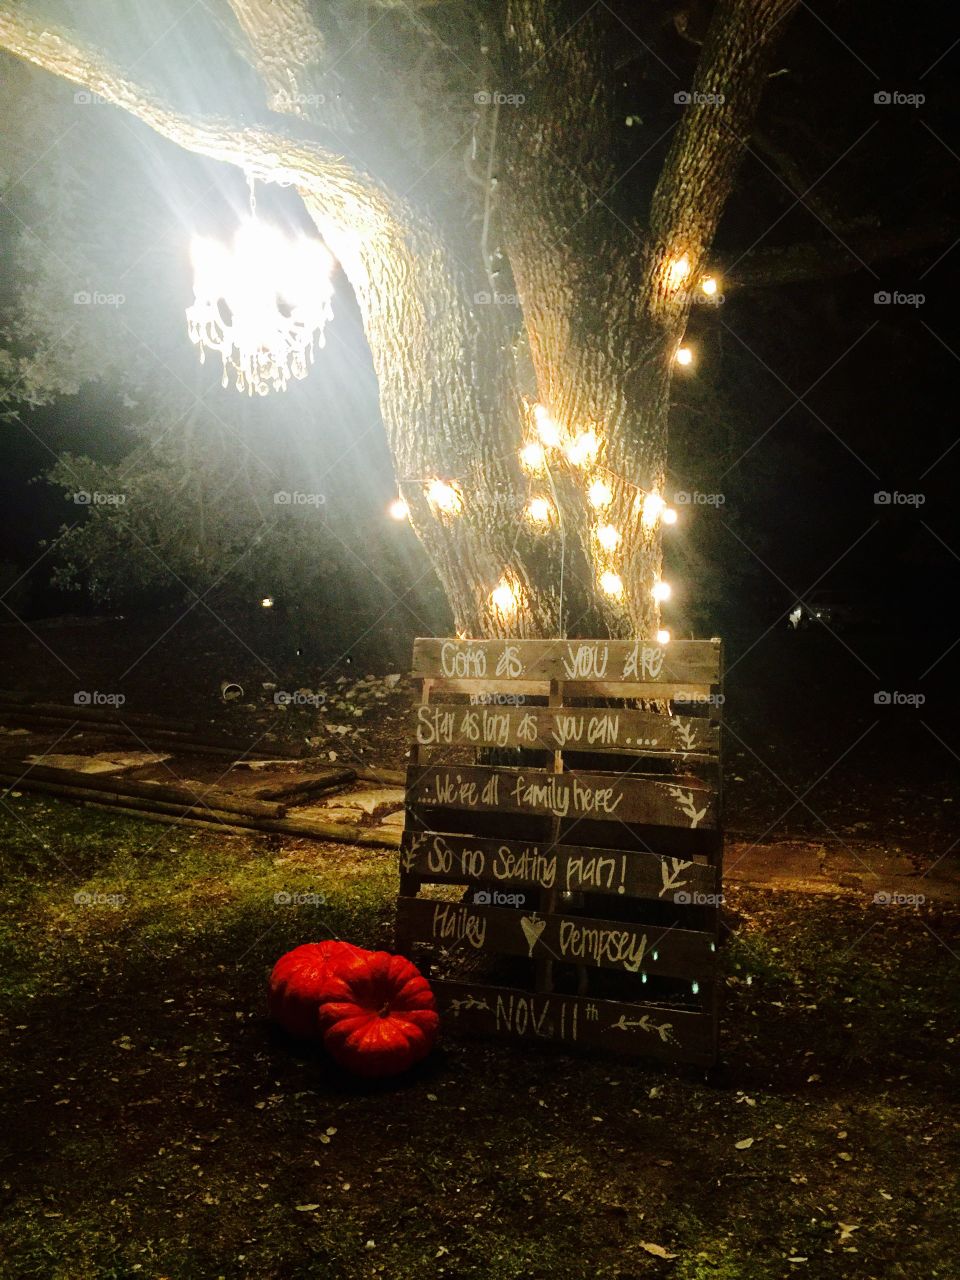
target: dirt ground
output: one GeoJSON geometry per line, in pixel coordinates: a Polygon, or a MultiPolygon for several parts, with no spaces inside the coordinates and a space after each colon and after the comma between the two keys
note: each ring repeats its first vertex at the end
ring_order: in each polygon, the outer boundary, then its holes
{"type": "MultiPolygon", "coordinates": [[[[791,1276],[951,1280],[958,1275],[957,983],[960,924],[952,849],[955,764],[927,725],[943,737],[936,696],[927,718],[886,720],[847,667],[824,669],[821,650],[788,648],[778,636],[768,651],[743,656],[728,681],[730,735],[722,1070],[717,1077],[453,1039],[403,1081],[362,1087],[272,1029],[264,1014],[265,980],[276,957],[302,940],[338,935],[368,946],[392,946],[397,853],[266,835],[234,836],[161,826],[25,793],[6,795],[0,809],[0,1035],[4,1084],[0,1125],[0,1273],[3,1277],[304,1280],[308,1277],[675,1277],[679,1280],[771,1280],[791,1276]]],[[[263,671],[241,644],[176,627],[122,682],[118,677],[162,625],[47,627],[37,641],[1,628],[7,689],[67,701],[76,689],[124,690],[129,709],[186,718],[237,737],[301,746],[317,761],[403,763],[408,684],[380,679],[402,670],[386,649],[301,671],[263,671]],[[279,711],[264,683],[310,690],[324,701],[279,711]],[[220,703],[220,678],[244,683],[244,700],[220,703]]],[[[51,744],[51,734],[25,736],[1,716],[0,750],[9,761],[51,744]]],[[[186,775],[213,784],[226,765],[199,758],[176,761],[186,775]]],[[[85,753],[115,743],[69,732],[55,750],[85,753]]]]}

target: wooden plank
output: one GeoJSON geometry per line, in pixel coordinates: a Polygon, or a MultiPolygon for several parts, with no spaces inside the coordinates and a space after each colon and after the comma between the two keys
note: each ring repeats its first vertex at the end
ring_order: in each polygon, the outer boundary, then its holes
{"type": "MultiPolygon", "coordinates": [[[[717,692],[716,685],[709,683],[669,683],[601,681],[564,681],[565,698],[596,697],[659,701],[679,700],[708,707],[712,706],[717,692]]],[[[493,695],[497,705],[521,705],[530,697],[547,697],[550,687],[550,680],[520,680],[512,682],[507,686],[495,680],[446,679],[438,677],[431,680],[432,688],[438,693],[467,694],[480,700],[484,695],[493,695]]]]}
{"type": "Polygon", "coordinates": [[[647,1056],[708,1066],[715,1061],[715,1026],[713,1015],[661,1006],[593,999],[589,997],[534,993],[508,988],[435,980],[432,985],[446,1029],[459,1033],[484,1035],[526,1043],[553,1043],[572,1048],[580,1047],[633,1057],[647,1056]]]}
{"type": "Polygon", "coordinates": [[[434,703],[415,707],[410,714],[410,732],[418,747],[468,746],[646,754],[682,754],[688,758],[707,759],[717,756],[719,748],[719,727],[705,717],[679,717],[619,708],[556,708],[531,706],[471,705],[434,703]]]}
{"type": "Polygon", "coordinates": [[[506,685],[526,680],[599,681],[688,684],[714,684],[719,679],[720,641],[674,641],[665,646],[649,640],[464,640],[448,638],[418,638],[414,643],[413,676],[438,678],[495,681],[506,685]]]}
{"type": "Polygon", "coordinates": [[[450,950],[520,956],[615,970],[640,975],[647,973],[705,981],[712,978],[716,959],[713,933],[656,925],[640,925],[575,916],[528,914],[518,910],[402,896],[398,900],[398,917],[404,935],[413,941],[430,943],[450,950]]]}
{"type": "Polygon", "coordinates": [[[613,894],[683,903],[683,894],[693,903],[705,896],[717,895],[719,880],[717,869],[706,864],[637,851],[621,851],[550,843],[407,831],[402,836],[400,864],[402,871],[428,883],[481,883],[512,888],[537,888],[591,894],[613,894]]]}
{"type": "Polygon", "coordinates": [[[486,766],[407,766],[407,806],[437,807],[478,812],[504,812],[571,819],[616,820],[629,823],[711,830],[717,826],[717,790],[700,782],[684,779],[672,782],[624,773],[594,773],[572,772],[557,775],[542,769],[514,769],[486,766]]]}

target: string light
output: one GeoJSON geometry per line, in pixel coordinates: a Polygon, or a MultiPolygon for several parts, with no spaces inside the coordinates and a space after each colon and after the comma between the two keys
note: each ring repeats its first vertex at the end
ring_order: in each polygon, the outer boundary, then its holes
{"type": "Polygon", "coordinates": [[[558,447],[561,441],[561,435],[559,427],[552,418],[544,405],[538,403],[534,407],[533,411],[537,432],[541,441],[549,447],[558,447]]]}
{"type": "Polygon", "coordinates": [[[666,505],[664,500],[660,494],[653,492],[644,495],[638,499],[641,505],[641,522],[645,528],[653,528],[664,509],[666,505]]]}
{"type": "Polygon", "coordinates": [[[668,268],[667,276],[669,287],[674,290],[680,287],[686,279],[690,272],[691,268],[688,256],[685,254],[673,261],[668,268]]]}
{"type": "Polygon", "coordinates": [[[543,445],[532,441],[522,448],[520,452],[520,458],[523,465],[531,471],[540,471],[544,468],[546,460],[543,445]]]}
{"type": "Polygon", "coordinates": [[[612,492],[609,486],[601,478],[596,478],[591,483],[588,490],[588,499],[591,505],[595,508],[599,508],[607,505],[612,501],[612,492]]]}
{"type": "Polygon", "coordinates": [[[622,598],[624,593],[623,583],[620,575],[612,571],[608,570],[602,573],[600,577],[600,586],[605,593],[613,598],[618,599],[622,598]]]}
{"type": "Polygon", "coordinates": [[[269,609],[274,607],[274,597],[267,596],[262,598],[260,603],[262,608],[269,609]]]}
{"type": "Polygon", "coordinates": [[[409,509],[408,504],[401,498],[399,497],[391,502],[388,508],[389,515],[396,521],[403,521],[407,519],[409,515],[409,509]]]}
{"type": "Polygon", "coordinates": [[[491,602],[498,613],[505,617],[509,617],[516,613],[519,603],[519,589],[516,583],[511,581],[507,578],[503,577],[491,594],[491,602]]]}
{"type": "Polygon", "coordinates": [[[665,525],[673,525],[677,523],[678,515],[677,510],[666,506],[662,513],[662,520],[665,525]]]}
{"type": "Polygon", "coordinates": [[[447,515],[454,515],[459,514],[462,508],[462,495],[458,488],[438,479],[430,482],[427,491],[427,498],[432,507],[447,515]]]}
{"type": "Polygon", "coordinates": [[[663,602],[667,600],[671,597],[672,591],[670,584],[662,580],[658,580],[653,586],[651,592],[654,599],[658,602],[663,602]]]}
{"type": "Polygon", "coordinates": [[[703,293],[708,296],[714,296],[718,290],[718,282],[713,276],[704,278],[701,282],[701,288],[703,293]]]}
{"type": "Polygon", "coordinates": [[[599,442],[594,431],[590,430],[579,434],[567,448],[566,455],[568,460],[573,466],[580,467],[584,466],[595,457],[599,449],[599,442]]]}
{"type": "Polygon", "coordinates": [[[527,512],[530,518],[537,523],[543,524],[549,522],[551,518],[553,509],[549,501],[542,497],[534,497],[529,503],[527,507],[527,512]]]}
{"type": "Polygon", "coordinates": [[[604,550],[613,552],[621,540],[621,536],[618,530],[612,524],[606,524],[599,527],[597,531],[597,537],[600,544],[604,550]]]}
{"type": "Polygon", "coordinates": [[[662,628],[657,631],[656,637],[658,644],[665,645],[669,643],[671,638],[671,632],[667,628],[662,628]]]}
{"type": "Polygon", "coordinates": [[[691,348],[687,346],[680,346],[677,351],[675,358],[677,363],[682,366],[690,366],[693,361],[693,352],[691,348]]]}

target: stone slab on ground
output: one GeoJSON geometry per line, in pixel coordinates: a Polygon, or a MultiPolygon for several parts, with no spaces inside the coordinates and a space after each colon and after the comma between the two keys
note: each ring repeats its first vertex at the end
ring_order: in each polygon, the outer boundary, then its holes
{"type": "Polygon", "coordinates": [[[775,889],[804,892],[835,892],[845,890],[873,897],[878,894],[935,900],[960,900],[960,869],[953,858],[945,858],[924,871],[899,850],[868,843],[838,845],[815,842],[789,841],[752,844],[728,840],[725,848],[723,873],[725,881],[775,889]]]}
{"type": "Polygon", "coordinates": [[[160,763],[171,758],[170,754],[146,751],[136,752],[127,752],[117,751],[92,754],[47,754],[26,756],[27,763],[91,774],[127,772],[133,770],[160,763]]]}

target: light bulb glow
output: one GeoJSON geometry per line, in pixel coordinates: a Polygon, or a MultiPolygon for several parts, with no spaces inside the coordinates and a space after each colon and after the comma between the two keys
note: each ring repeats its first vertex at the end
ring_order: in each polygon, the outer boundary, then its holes
{"type": "Polygon", "coordinates": [[[658,580],[653,586],[651,592],[654,599],[658,602],[663,602],[669,599],[672,593],[670,584],[662,580],[658,580]]]}
{"type": "Polygon", "coordinates": [[[599,527],[597,531],[597,538],[602,548],[607,551],[614,551],[621,540],[621,536],[616,527],[610,524],[606,524],[599,527]]]}
{"type": "Polygon", "coordinates": [[[195,236],[190,244],[195,299],[186,312],[189,338],[200,350],[201,364],[208,350],[220,355],[223,367],[222,385],[227,388],[232,373],[237,390],[253,395],[285,390],[290,378],[305,378],[313,361],[316,347],[324,344],[324,329],[332,314],[334,260],[320,240],[302,235],[292,237],[252,216],[241,222],[230,247],[216,240],[195,236]]]}
{"type": "Polygon", "coordinates": [[[665,507],[662,513],[662,522],[666,525],[673,525],[677,523],[678,515],[676,509],[669,507],[665,507]]]}
{"type": "Polygon", "coordinates": [[[456,487],[440,479],[432,480],[427,489],[427,498],[432,507],[442,513],[449,515],[458,515],[462,508],[462,495],[456,487]]]}
{"type": "Polygon", "coordinates": [[[718,290],[718,282],[713,276],[704,278],[701,282],[701,288],[703,293],[708,296],[714,296],[718,290]]]}
{"type": "Polygon", "coordinates": [[[679,288],[690,274],[691,266],[687,255],[683,254],[680,258],[673,260],[670,264],[667,271],[667,279],[669,287],[674,290],[679,288]]]}
{"type": "Polygon", "coordinates": [[[668,644],[670,642],[671,636],[669,629],[663,628],[657,631],[656,639],[659,644],[664,645],[668,644]]]}
{"type": "Polygon", "coordinates": [[[591,505],[595,508],[600,508],[609,504],[612,500],[612,491],[605,481],[600,478],[596,478],[591,483],[588,490],[588,499],[591,505]]]}
{"type": "Polygon", "coordinates": [[[617,573],[607,570],[602,573],[600,577],[600,585],[602,589],[606,594],[615,599],[621,599],[624,593],[624,589],[622,579],[617,573]]]}
{"type": "Polygon", "coordinates": [[[547,499],[540,497],[534,497],[529,503],[527,507],[527,512],[530,518],[535,522],[540,524],[544,524],[550,521],[552,514],[552,507],[550,503],[547,499]]]}
{"type": "Polygon", "coordinates": [[[596,455],[599,449],[599,442],[594,431],[590,430],[579,434],[567,448],[566,455],[571,465],[578,467],[586,466],[596,455]]]}
{"type": "Polygon", "coordinates": [[[503,577],[491,594],[491,602],[497,612],[505,617],[512,616],[517,610],[519,603],[519,589],[515,583],[503,577]]]}
{"type": "Polygon", "coordinates": [[[561,439],[560,429],[544,405],[536,404],[533,411],[538,435],[543,444],[552,447],[559,446],[561,439]]]}
{"type": "Polygon", "coordinates": [[[682,366],[690,366],[693,361],[693,352],[691,348],[687,346],[680,346],[677,351],[675,358],[677,363],[682,366]]]}
{"type": "Polygon", "coordinates": [[[391,502],[388,508],[388,512],[391,518],[399,522],[407,519],[409,515],[409,509],[408,504],[401,498],[399,497],[391,502]]]}
{"type": "Polygon", "coordinates": [[[528,469],[532,471],[541,471],[545,465],[545,453],[542,445],[532,440],[521,449],[520,456],[521,463],[528,469]]]}
{"type": "Polygon", "coordinates": [[[660,517],[666,505],[661,495],[657,493],[648,493],[643,496],[641,510],[641,521],[645,528],[653,528],[660,517]]]}
{"type": "Polygon", "coordinates": [[[260,603],[262,608],[268,609],[274,607],[274,597],[267,596],[262,598],[260,603]]]}

